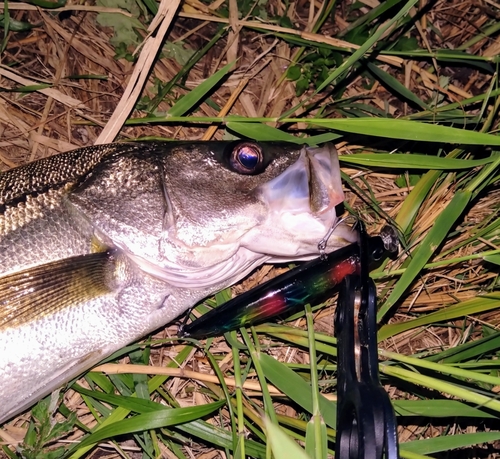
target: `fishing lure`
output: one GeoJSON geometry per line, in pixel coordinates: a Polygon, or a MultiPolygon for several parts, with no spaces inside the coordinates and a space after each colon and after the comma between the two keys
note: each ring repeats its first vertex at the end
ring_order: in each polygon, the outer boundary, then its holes
{"type": "MultiPolygon", "coordinates": [[[[284,313],[292,311],[307,303],[316,303],[339,285],[347,275],[359,273],[361,269],[360,250],[359,243],[353,243],[335,251],[329,254],[324,254],[258,286],[230,300],[219,307],[210,311],[191,323],[180,327],[179,336],[183,338],[194,338],[198,339],[215,336],[246,326],[257,324],[284,313]]],[[[377,261],[386,255],[396,253],[399,247],[398,240],[395,230],[389,226],[384,227],[379,236],[366,236],[363,223],[359,220],[358,225],[359,237],[367,243],[369,262],[377,261]]]]}

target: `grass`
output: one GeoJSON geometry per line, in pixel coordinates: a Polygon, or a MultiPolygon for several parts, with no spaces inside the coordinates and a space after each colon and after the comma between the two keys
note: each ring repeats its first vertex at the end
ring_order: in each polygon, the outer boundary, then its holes
{"type": "MultiPolygon", "coordinates": [[[[100,1],[95,4],[4,3],[0,112],[0,170],[49,154],[87,144],[130,138],[204,139],[241,136],[262,140],[285,140],[312,144],[334,140],[340,152],[347,193],[345,207],[364,219],[374,234],[389,220],[399,228],[405,248],[397,260],[388,260],[373,273],[379,294],[381,376],[398,416],[402,458],[494,458],[500,456],[498,349],[500,345],[498,326],[499,205],[498,60],[499,6],[494,2],[425,1],[337,2],[291,2],[235,0],[209,2],[139,1],[129,2],[100,1]],[[104,14],[114,14],[111,28],[98,25],[104,14]]],[[[333,336],[333,302],[297,314],[281,324],[267,324],[204,342],[178,342],[174,325],[141,343],[131,345],[67,388],[61,398],[39,404],[32,412],[0,427],[3,456],[42,458],[117,457],[136,458],[177,457],[326,457],[333,454],[336,423],[336,342],[333,336]]],[[[266,266],[233,290],[239,292],[266,278],[271,268],[266,266]]],[[[229,298],[226,290],[197,308],[200,312],[229,298]]]]}

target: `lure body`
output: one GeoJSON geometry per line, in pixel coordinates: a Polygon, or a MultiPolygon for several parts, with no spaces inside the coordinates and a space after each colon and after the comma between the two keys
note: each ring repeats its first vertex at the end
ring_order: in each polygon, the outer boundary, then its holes
{"type": "MultiPolygon", "coordinates": [[[[202,316],[193,322],[181,328],[179,332],[180,337],[201,338],[219,335],[241,327],[255,324],[294,310],[307,303],[316,303],[323,298],[342,282],[345,277],[351,274],[360,274],[360,245],[356,242],[346,246],[336,251],[305,263],[244,293],[202,316]]],[[[367,237],[368,254],[371,262],[379,260],[385,255],[396,252],[398,247],[396,234],[391,227],[385,227],[380,236],[367,237]]]]}

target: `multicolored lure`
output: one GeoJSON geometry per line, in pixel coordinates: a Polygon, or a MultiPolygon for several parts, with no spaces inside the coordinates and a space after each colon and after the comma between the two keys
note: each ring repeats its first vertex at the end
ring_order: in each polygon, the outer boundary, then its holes
{"type": "MultiPolygon", "coordinates": [[[[316,303],[339,285],[346,276],[360,271],[360,249],[358,243],[354,243],[305,263],[230,300],[219,307],[210,311],[191,323],[180,327],[179,336],[199,339],[219,335],[246,326],[262,322],[286,312],[290,312],[307,303],[316,303]]],[[[377,261],[387,254],[396,253],[398,249],[398,240],[394,229],[387,225],[378,236],[367,237],[362,228],[360,232],[360,237],[366,237],[370,261],[377,261]]]]}

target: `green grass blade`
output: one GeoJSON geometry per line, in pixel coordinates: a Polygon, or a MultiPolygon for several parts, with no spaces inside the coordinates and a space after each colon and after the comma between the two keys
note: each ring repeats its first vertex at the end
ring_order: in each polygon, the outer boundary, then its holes
{"type": "MultiPolygon", "coordinates": [[[[476,360],[478,357],[485,356],[496,352],[500,347],[500,332],[498,332],[470,342],[467,342],[459,346],[453,347],[434,355],[427,357],[427,360],[444,363],[461,363],[464,367],[464,362],[468,362],[472,359],[476,360]]],[[[500,303],[500,298],[492,304],[493,308],[500,303]]],[[[493,363],[490,359],[488,361],[490,365],[493,363]]]]}
{"type": "Polygon", "coordinates": [[[227,128],[234,131],[240,135],[260,141],[282,141],[299,144],[303,144],[304,140],[273,127],[259,123],[251,123],[233,121],[225,123],[227,128]]]}
{"type": "Polygon", "coordinates": [[[488,418],[494,419],[498,418],[490,413],[468,405],[462,402],[455,400],[435,400],[392,400],[394,408],[398,416],[411,416],[431,418],[454,418],[458,417],[469,418],[488,418]]]}
{"type": "Polygon", "coordinates": [[[330,142],[339,139],[341,135],[331,132],[308,137],[297,137],[273,127],[260,123],[250,123],[244,122],[230,121],[226,123],[226,127],[240,135],[260,141],[282,141],[299,144],[316,145],[321,143],[330,142]]]}
{"type": "MultiPolygon", "coordinates": [[[[226,430],[204,421],[197,420],[185,424],[181,424],[172,428],[174,430],[183,432],[192,437],[196,437],[221,448],[231,450],[233,442],[232,434],[226,430]]],[[[246,439],[245,446],[246,453],[250,457],[258,459],[264,459],[266,456],[266,447],[250,439],[246,439]]]]}
{"type": "Polygon", "coordinates": [[[500,413],[500,401],[494,397],[483,395],[463,387],[448,382],[444,380],[417,373],[409,370],[382,363],[379,367],[382,373],[402,380],[408,383],[417,385],[459,398],[478,406],[500,413]]]}
{"type": "Polygon", "coordinates": [[[1,87],[0,92],[4,92],[25,93],[31,93],[39,91],[43,89],[51,88],[54,85],[45,83],[40,83],[42,84],[31,85],[21,86],[16,88],[10,89],[6,89],[2,88],[1,87]]]}
{"type": "Polygon", "coordinates": [[[380,81],[393,92],[405,99],[426,110],[431,108],[418,97],[410,90],[401,83],[395,78],[388,73],[384,71],[379,67],[371,62],[367,62],[366,64],[370,72],[380,81]]]}
{"type": "Polygon", "coordinates": [[[486,295],[482,295],[459,303],[415,319],[404,322],[385,325],[379,330],[378,337],[379,341],[386,339],[408,330],[435,323],[448,321],[457,318],[488,311],[498,308],[500,304],[500,293],[493,293],[486,295]]]}
{"type": "Polygon", "coordinates": [[[206,96],[230,71],[234,64],[235,63],[229,63],[191,91],[176,102],[174,106],[171,107],[167,114],[168,117],[172,116],[182,116],[188,112],[196,105],[203,101],[206,96]]]}
{"type": "Polygon", "coordinates": [[[466,160],[415,154],[386,154],[382,153],[372,154],[361,154],[343,155],[339,158],[341,162],[352,164],[360,165],[373,168],[377,167],[382,168],[410,169],[441,170],[451,170],[468,169],[488,164],[495,160],[491,157],[479,160],[466,160]]]}
{"type": "MultiPolygon", "coordinates": [[[[237,445],[235,449],[236,451],[235,457],[243,459],[246,457],[245,452],[245,427],[244,418],[243,399],[244,395],[242,389],[243,385],[241,364],[239,356],[239,349],[232,347],[233,360],[234,364],[234,374],[236,387],[235,387],[237,415],[237,427],[233,425],[233,433],[237,432],[237,445]]],[[[235,423],[234,418],[234,413],[233,413],[231,420],[233,424],[235,423]]],[[[230,401],[228,398],[228,406],[231,406],[230,401]]],[[[230,334],[235,335],[235,332],[230,334]]]]}
{"type": "Polygon", "coordinates": [[[164,405],[153,401],[130,396],[107,394],[102,392],[89,390],[75,384],[73,387],[74,390],[82,394],[108,403],[112,405],[119,406],[124,408],[131,412],[142,414],[154,412],[160,409],[169,409],[164,405]]]}
{"type": "Polygon", "coordinates": [[[361,15],[358,19],[351,23],[345,28],[337,35],[339,38],[344,36],[351,31],[356,29],[365,24],[369,24],[370,23],[382,15],[391,8],[397,5],[402,0],[389,0],[377,5],[370,10],[365,14],[361,15]]]}
{"type": "Polygon", "coordinates": [[[495,265],[500,265],[500,255],[490,255],[484,257],[484,260],[490,263],[497,264],[495,265]]]}
{"type": "Polygon", "coordinates": [[[286,435],[278,425],[273,424],[270,420],[266,419],[265,422],[268,440],[271,446],[275,459],[311,459],[291,438],[286,435]]]}
{"type": "Polygon", "coordinates": [[[293,118],[281,120],[284,122],[304,122],[339,131],[369,136],[406,140],[432,142],[465,145],[483,145],[500,146],[500,137],[489,134],[427,123],[418,122],[399,119],[372,118],[352,119],[318,119],[300,120],[293,118]]]}
{"type": "Polygon", "coordinates": [[[327,79],[319,86],[314,95],[316,95],[329,85],[361,59],[364,54],[378,42],[381,37],[385,34],[401,19],[405,16],[408,12],[419,0],[409,0],[405,5],[400,8],[398,12],[375,31],[370,38],[363,43],[354,53],[335,70],[331,73],[327,79]]]}
{"type": "Polygon", "coordinates": [[[441,244],[449,231],[463,212],[470,201],[472,194],[470,191],[458,191],[447,206],[437,218],[433,226],[422,242],[411,254],[412,258],[406,270],[396,284],[393,290],[378,312],[378,321],[382,320],[385,315],[397,302],[419,274],[423,267],[434,254],[436,250],[441,244]]]}
{"type": "Polygon", "coordinates": [[[335,82],[335,80],[348,72],[367,52],[371,48],[377,43],[382,36],[388,32],[390,28],[394,26],[397,22],[405,16],[408,12],[419,0],[409,0],[395,15],[376,30],[369,39],[364,42],[355,52],[330,74],[311,96],[307,98],[282,115],[283,118],[286,118],[303,106],[310,100],[331,84],[335,82]]]}
{"type": "Polygon", "coordinates": [[[306,450],[309,456],[316,459],[327,459],[327,440],[326,425],[321,416],[320,405],[320,395],[319,388],[318,371],[316,363],[317,358],[316,351],[316,341],[315,337],[313,315],[310,304],[305,305],[308,337],[309,344],[310,362],[311,388],[312,396],[313,416],[307,424],[306,431],[306,450]]]}
{"type": "Polygon", "coordinates": [[[500,377],[484,374],[474,371],[463,369],[457,367],[439,363],[432,362],[424,359],[406,356],[392,352],[381,350],[379,354],[394,361],[405,363],[406,365],[418,368],[424,368],[432,371],[454,376],[455,376],[461,379],[474,381],[496,386],[500,384],[500,377]]]}
{"type": "Polygon", "coordinates": [[[44,8],[50,9],[64,7],[66,4],[66,0],[48,1],[50,0],[29,0],[28,3],[30,3],[39,7],[44,8]]]}
{"type": "Polygon", "coordinates": [[[453,435],[443,435],[435,438],[421,439],[408,442],[403,444],[406,451],[423,454],[432,454],[445,451],[452,451],[460,448],[494,442],[500,440],[500,432],[495,431],[493,432],[481,432],[453,435]]]}
{"type": "MultiPolygon", "coordinates": [[[[312,392],[311,385],[285,365],[279,362],[266,354],[260,353],[259,359],[266,378],[281,391],[287,395],[290,399],[306,410],[313,415],[312,392]]],[[[320,394],[319,399],[320,412],[326,424],[330,427],[336,429],[336,405],[325,398],[320,394]]]]}
{"type": "Polygon", "coordinates": [[[318,126],[340,132],[393,139],[466,145],[500,146],[500,136],[489,134],[416,121],[412,121],[401,119],[373,118],[374,117],[335,119],[269,118],[245,118],[233,116],[219,117],[185,116],[172,116],[162,117],[147,117],[129,120],[126,124],[131,125],[157,122],[182,123],[226,123],[230,122],[247,123],[274,123],[279,121],[283,123],[302,123],[313,126],[318,126]]]}
{"type": "MultiPolygon", "coordinates": [[[[117,422],[125,418],[131,413],[129,409],[122,407],[118,407],[103,421],[99,425],[94,428],[94,432],[96,432],[100,429],[117,422]]],[[[166,366],[170,367],[178,367],[191,353],[193,347],[186,344],[178,354],[175,359],[166,366]]],[[[158,375],[151,378],[148,382],[148,388],[151,393],[158,389],[168,378],[168,376],[158,375]]],[[[85,446],[83,447],[79,444],[75,446],[76,451],[70,450],[71,454],[71,459],[78,459],[88,452],[94,445],[85,446]]]]}
{"type": "MultiPolygon", "coordinates": [[[[266,382],[266,377],[265,372],[262,367],[259,357],[262,353],[255,348],[259,345],[258,338],[254,340],[256,344],[255,346],[245,329],[241,329],[241,333],[253,360],[253,364],[255,368],[261,386],[263,398],[264,400],[265,414],[270,418],[273,423],[277,423],[275,408],[272,401],[266,382]]],[[[252,336],[256,336],[253,333],[252,336]]]]}
{"type": "Polygon", "coordinates": [[[80,443],[80,448],[93,445],[107,438],[121,435],[169,426],[185,423],[209,415],[224,405],[226,401],[221,401],[199,406],[184,408],[177,408],[165,410],[158,410],[154,412],[138,415],[129,419],[125,419],[108,425],[91,434],[80,443]]]}
{"type": "Polygon", "coordinates": [[[421,455],[416,453],[410,452],[403,449],[401,449],[400,452],[400,457],[404,459],[433,459],[429,456],[421,455]]]}

